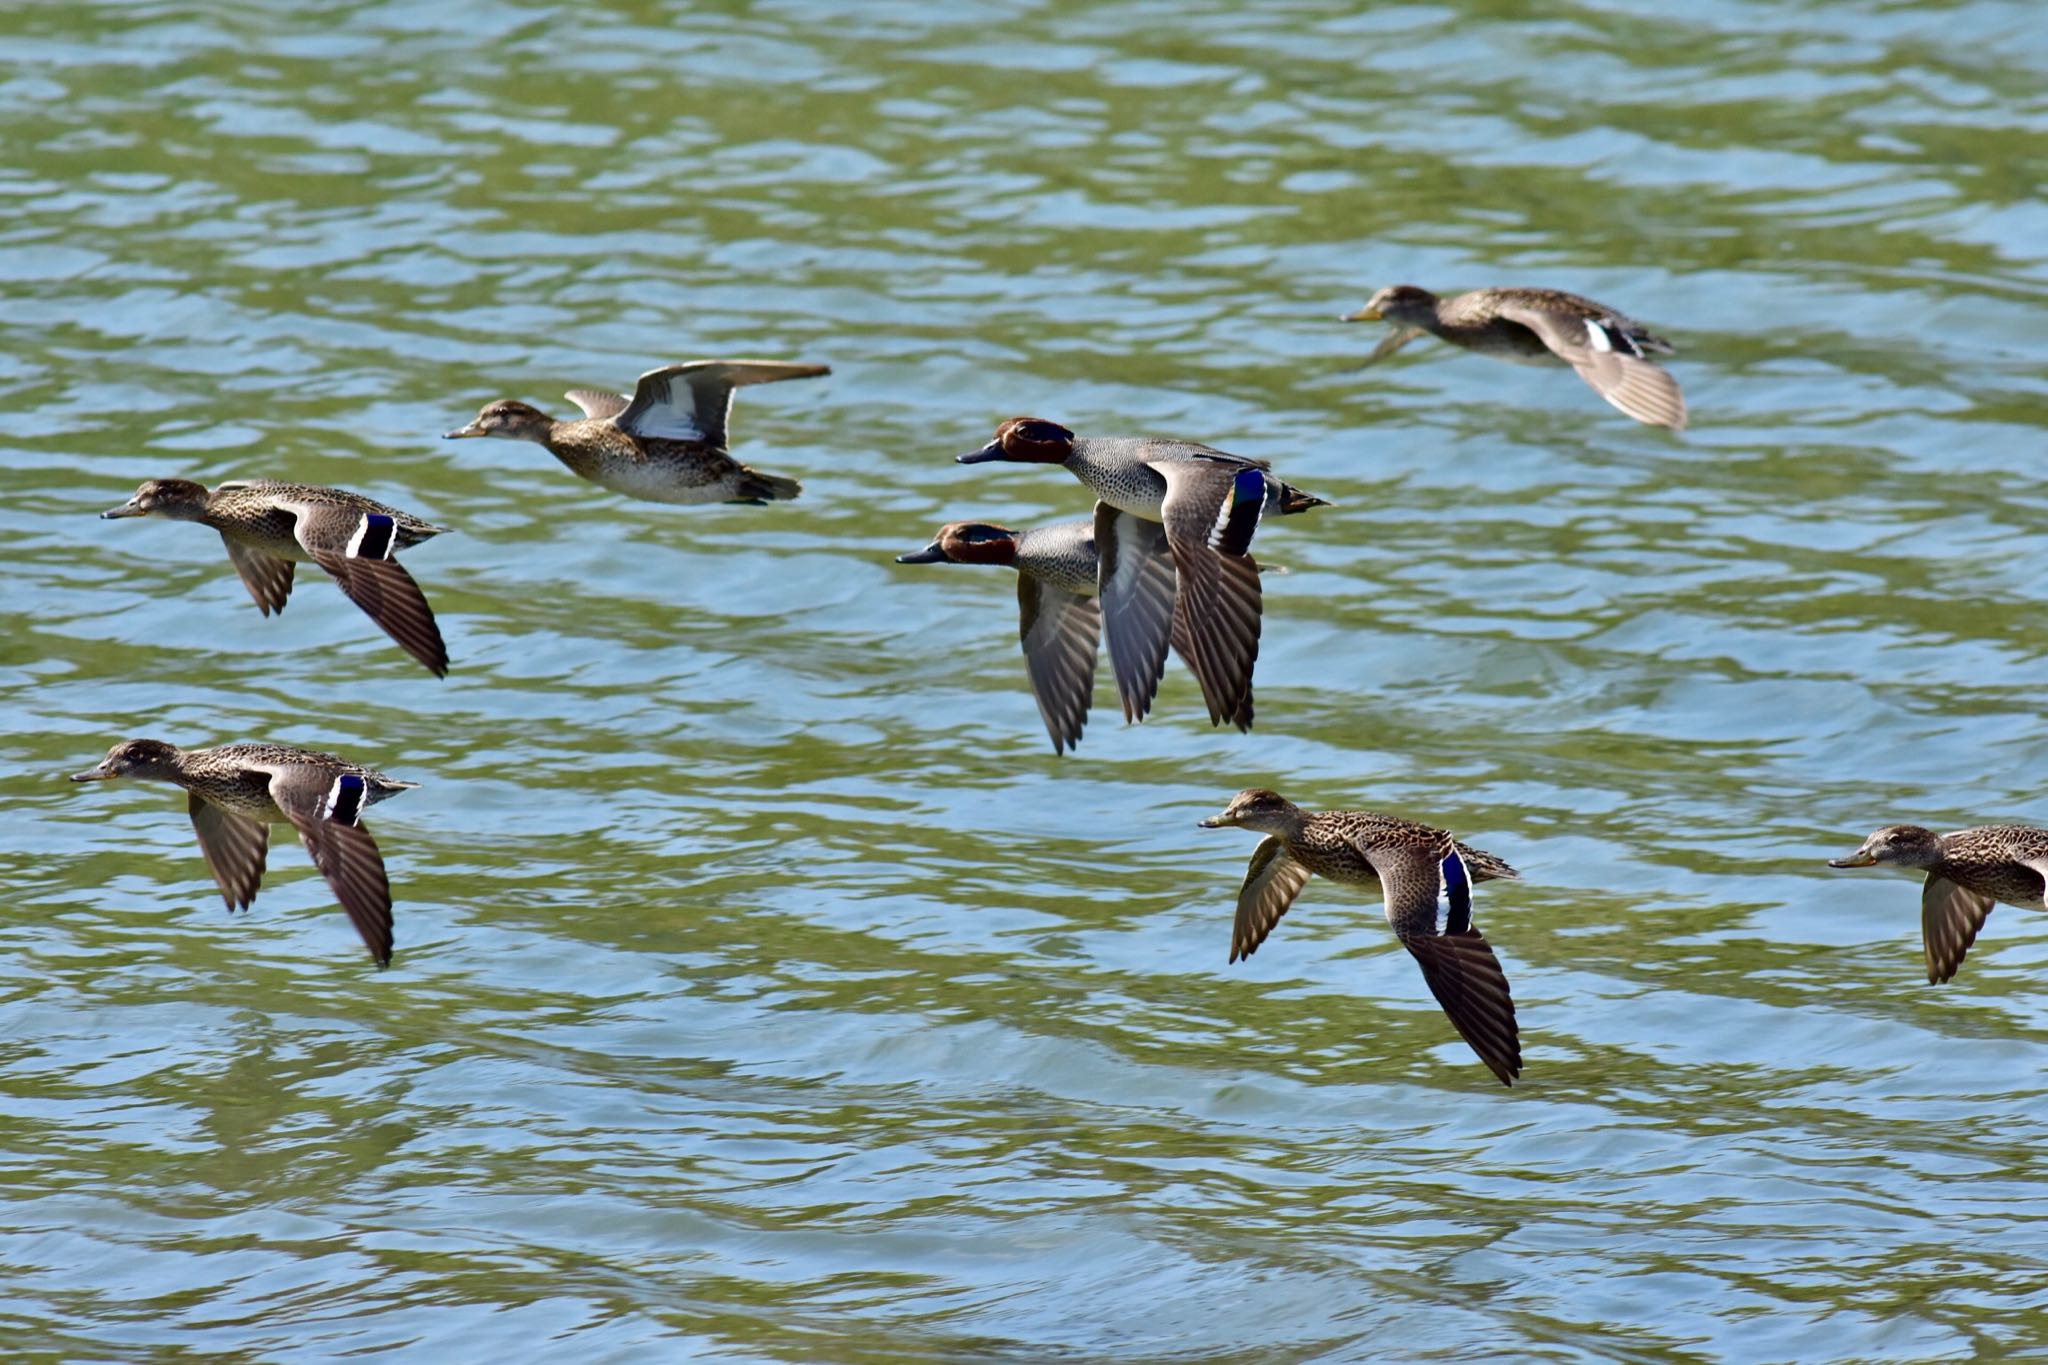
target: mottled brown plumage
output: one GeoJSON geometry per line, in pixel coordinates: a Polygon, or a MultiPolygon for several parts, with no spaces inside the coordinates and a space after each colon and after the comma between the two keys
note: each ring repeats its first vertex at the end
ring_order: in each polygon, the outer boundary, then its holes
{"type": "Polygon", "coordinates": [[[419,784],[399,781],[329,754],[274,744],[244,743],[188,751],[154,739],[135,739],[115,745],[101,763],[72,777],[78,783],[130,777],[171,782],[188,792],[188,810],[203,852],[230,911],[251,906],[266,867],[268,824],[289,823],[294,827],[374,959],[387,966],[393,953],[392,901],[381,852],[359,821],[364,808],[419,784]]]}
{"type": "Polygon", "coordinates": [[[380,628],[438,677],[448,673],[448,656],[437,622],[418,585],[394,556],[446,529],[343,489],[263,480],[229,481],[212,490],[186,479],[155,479],[145,482],[128,502],[100,514],[103,520],[155,516],[207,525],[220,533],[234,567],[264,616],[283,611],[292,588],[295,562],[317,563],[380,628]]]}
{"type": "Polygon", "coordinates": [[[1952,979],[1996,902],[2034,910],[2048,909],[2043,893],[2048,887],[2048,830],[2016,825],[1975,827],[1942,835],[1914,825],[1894,825],[1876,830],[1853,855],[1829,861],[1831,867],[1848,868],[1884,865],[1927,871],[1922,898],[1923,940],[1928,980],[1936,985],[1952,979]]]}
{"type": "Polygon", "coordinates": [[[1465,349],[1505,359],[1542,364],[1568,364],[1607,402],[1640,422],[1683,430],[1688,420],[1682,392],[1672,376],[1647,358],[1652,353],[1673,354],[1671,344],[1614,309],[1578,295],[1552,289],[1499,287],[1478,289],[1444,299],[1411,284],[1382,288],[1362,309],[1345,317],[1346,321],[1386,321],[1394,325],[1364,363],[1373,364],[1426,332],[1465,349]]]}
{"type": "Polygon", "coordinates": [[[1360,811],[1306,812],[1269,790],[1248,789],[1239,793],[1222,813],[1201,822],[1202,827],[1244,827],[1267,834],[1252,856],[1238,900],[1230,962],[1253,954],[1314,874],[1342,883],[1381,890],[1388,922],[1421,968],[1429,988],[1462,1037],[1504,1085],[1511,1085],[1522,1069],[1518,1029],[1509,983],[1494,953],[1471,919],[1470,883],[1519,876],[1504,860],[1456,841],[1447,831],[1393,817],[1360,811]]]}

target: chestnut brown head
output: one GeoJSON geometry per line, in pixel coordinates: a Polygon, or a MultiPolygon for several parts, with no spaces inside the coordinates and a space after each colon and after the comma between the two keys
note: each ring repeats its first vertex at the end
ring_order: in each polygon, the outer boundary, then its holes
{"type": "Polygon", "coordinates": [[[922,550],[898,556],[897,563],[945,563],[1014,565],[1017,557],[1017,533],[999,525],[980,522],[954,522],[942,527],[929,545],[922,550]]]}
{"type": "Polygon", "coordinates": [[[969,464],[993,461],[1032,463],[1062,463],[1070,456],[1075,437],[1072,431],[1054,422],[1032,417],[1017,417],[1004,422],[998,427],[994,439],[979,450],[956,457],[958,463],[969,464]]]}

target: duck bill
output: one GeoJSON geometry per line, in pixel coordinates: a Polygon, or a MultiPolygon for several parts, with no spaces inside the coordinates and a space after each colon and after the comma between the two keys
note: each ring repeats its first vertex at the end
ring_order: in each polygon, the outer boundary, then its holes
{"type": "Polygon", "coordinates": [[[1370,306],[1366,306],[1348,314],[1340,315],[1339,321],[1350,322],[1362,322],[1383,320],[1380,311],[1370,306]]]}
{"type": "Polygon", "coordinates": [[[147,515],[146,511],[137,505],[132,499],[126,503],[104,511],[99,514],[100,519],[120,519],[140,517],[147,515]]]}
{"type": "Polygon", "coordinates": [[[1875,865],[1877,861],[1875,856],[1863,850],[1858,851],[1846,857],[1828,860],[1828,867],[1840,869],[1866,867],[1875,865]]]}
{"type": "Polygon", "coordinates": [[[444,433],[443,440],[485,437],[488,433],[482,429],[480,422],[474,421],[466,426],[444,433]]]}
{"type": "Polygon", "coordinates": [[[77,782],[85,782],[109,780],[116,776],[104,761],[88,770],[70,775],[69,781],[77,782]]]}
{"type": "Polygon", "coordinates": [[[1196,823],[1198,828],[1212,829],[1230,827],[1236,823],[1230,818],[1227,811],[1201,820],[1196,823]]]}
{"type": "Polygon", "coordinates": [[[992,441],[979,449],[956,457],[956,462],[962,464],[973,464],[1004,460],[1006,457],[1000,441],[992,441]]]}
{"type": "Polygon", "coordinates": [[[917,564],[950,562],[946,553],[936,541],[923,549],[897,556],[895,562],[902,564],[917,564]]]}

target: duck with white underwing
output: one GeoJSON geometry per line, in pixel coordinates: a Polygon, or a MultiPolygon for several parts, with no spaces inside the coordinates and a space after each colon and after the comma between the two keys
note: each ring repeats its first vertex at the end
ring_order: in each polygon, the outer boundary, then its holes
{"type": "MultiPolygon", "coordinates": [[[[1162,526],[1178,581],[1178,605],[1189,661],[1202,688],[1212,723],[1228,720],[1248,731],[1252,721],[1252,679],[1261,629],[1262,596],[1258,565],[1249,552],[1253,536],[1265,514],[1296,514],[1327,503],[1274,477],[1267,462],[1238,456],[1198,443],[1158,438],[1081,437],[1056,422],[1023,416],[1003,422],[987,446],[956,458],[963,465],[995,461],[1061,465],[1110,508],[1162,526]]],[[[1117,563],[1113,546],[1104,546],[1105,565],[1117,563]]]]}
{"type": "Polygon", "coordinates": [[[632,396],[605,391],[576,389],[565,396],[585,413],[583,418],[559,421],[523,402],[507,399],[487,404],[470,424],[446,433],[444,439],[493,438],[530,441],[542,445],[578,476],[629,497],[670,504],[741,503],[757,504],[797,498],[802,486],[794,479],[762,473],[735,460],[728,451],[730,410],[736,387],[828,375],[827,366],[764,360],[723,359],[689,361],[642,373],[632,396]]]}
{"type": "Polygon", "coordinates": [[[219,531],[231,561],[264,616],[282,612],[292,590],[295,563],[316,563],[381,629],[436,676],[445,676],[450,662],[435,616],[417,584],[396,558],[396,553],[444,532],[444,528],[344,489],[262,480],[229,481],[212,488],[184,479],[147,480],[127,502],[100,514],[103,519],[154,517],[199,523],[219,531]]]}

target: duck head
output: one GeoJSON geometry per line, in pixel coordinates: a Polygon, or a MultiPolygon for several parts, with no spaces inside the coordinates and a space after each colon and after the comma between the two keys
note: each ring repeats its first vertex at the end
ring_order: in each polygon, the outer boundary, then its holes
{"type": "Polygon", "coordinates": [[[1255,788],[1240,791],[1222,812],[1198,822],[1200,828],[1241,827],[1268,834],[1288,834],[1298,828],[1303,816],[1300,809],[1272,790],[1255,788]]]}
{"type": "Polygon", "coordinates": [[[71,775],[71,781],[78,782],[109,780],[127,777],[156,778],[170,778],[175,775],[181,751],[174,746],[154,739],[133,739],[115,745],[101,762],[93,768],[71,775]]]}
{"type": "Polygon", "coordinates": [[[1831,868],[1851,868],[1881,865],[1915,868],[1931,868],[1943,860],[1944,853],[1941,836],[1933,831],[1915,825],[1894,825],[1877,830],[1867,838],[1856,852],[1844,858],[1828,860],[1831,868]]]}
{"type": "Polygon", "coordinates": [[[1072,431],[1054,422],[1032,417],[1016,417],[1001,424],[990,442],[979,450],[956,457],[957,463],[970,464],[993,461],[1032,463],[1062,463],[1070,456],[1075,437],[1072,431]]]}
{"type": "Polygon", "coordinates": [[[532,406],[516,400],[501,400],[485,406],[471,424],[444,434],[444,439],[487,437],[536,441],[544,441],[554,425],[553,419],[532,406]]]}
{"type": "Polygon", "coordinates": [[[1015,565],[1017,556],[1017,533],[1000,525],[978,522],[954,522],[941,527],[928,546],[921,550],[897,556],[896,562],[906,564],[941,563],[1015,565]]]}
{"type": "Polygon", "coordinates": [[[1376,292],[1362,309],[1342,317],[1343,321],[1386,321],[1416,325],[1423,319],[1434,315],[1438,299],[1432,292],[1417,286],[1403,284],[1385,287],[1376,292]]]}
{"type": "Polygon", "coordinates": [[[117,519],[158,515],[181,520],[198,520],[205,514],[210,496],[209,491],[203,484],[181,479],[153,479],[144,482],[126,503],[102,512],[101,519],[117,519]]]}

